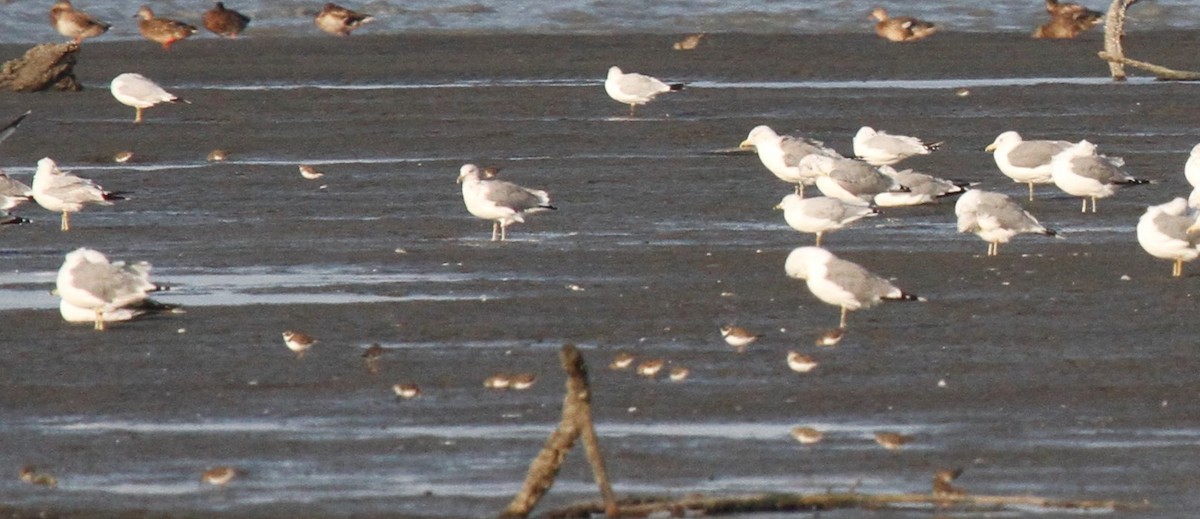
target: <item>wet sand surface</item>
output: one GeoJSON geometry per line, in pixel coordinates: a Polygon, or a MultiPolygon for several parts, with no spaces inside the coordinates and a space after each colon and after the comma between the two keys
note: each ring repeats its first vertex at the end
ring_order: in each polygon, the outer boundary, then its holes
{"type": "MultiPolygon", "coordinates": [[[[1021,34],[944,34],[917,45],[890,45],[864,35],[790,36],[711,35],[695,52],[675,53],[663,36],[422,36],[181,42],[169,54],[145,42],[86,43],[75,71],[89,89],[77,94],[3,95],[2,113],[35,112],[0,149],[6,171],[25,182],[42,156],[133,199],[76,214],[69,233],[59,232],[57,216],[29,204],[16,210],[34,223],[0,230],[1,371],[0,500],[14,515],[300,517],[486,517],[503,508],[558,417],[563,383],[556,351],[565,341],[579,344],[591,366],[596,420],[618,494],[783,491],[921,492],[939,467],[966,467],[958,484],[979,494],[1023,494],[1149,502],[1141,517],[1181,517],[1198,508],[1197,266],[1180,279],[1138,247],[1133,230],[1145,207],[1188,194],[1182,166],[1196,141],[1197,84],[1107,83],[1098,34],[1072,42],[1034,42],[1021,34]],[[984,241],[955,232],[953,201],[893,210],[827,237],[826,247],[929,299],[852,313],[848,336],[833,349],[812,345],[838,314],[782,272],[787,253],[813,239],[792,231],[771,207],[790,191],[751,155],[723,154],[759,123],[817,138],[846,154],[860,125],[945,142],[943,149],[902,165],[1022,198],[1026,188],[1002,176],[984,147],[1003,131],[1016,129],[1028,138],[1088,139],[1126,160],[1129,173],[1156,181],[1100,201],[1098,214],[1079,214],[1079,201],[1045,185],[1027,209],[1063,237],[1021,236],[988,259],[984,241]],[[187,314],[120,324],[103,333],[61,321],[49,291],[64,254],[80,245],[155,265],[154,279],[175,286],[159,300],[187,305],[187,314]],[[501,165],[504,179],[550,191],[558,210],[513,227],[507,244],[489,242],[490,224],[467,214],[454,178],[463,162],[501,165]],[[635,118],[602,92],[603,73],[612,64],[691,85],[641,108],[635,118]],[[194,103],[151,108],[142,126],[106,90],[112,76],[138,71],[194,103]],[[691,369],[687,381],[650,380],[605,367],[619,350],[691,369]],[[486,391],[482,380],[499,371],[536,373],[539,381],[528,391],[486,391]],[[723,343],[717,328],[732,322],[766,334],[742,355],[723,343]],[[223,491],[199,485],[202,469],[231,464],[245,472],[223,491]],[[288,328],[311,333],[320,341],[305,359],[294,359],[279,335],[288,328]],[[15,475],[27,463],[58,475],[57,489],[28,486],[15,475]],[[916,441],[896,453],[871,441],[878,429],[914,434],[916,441]],[[810,374],[793,374],[783,361],[789,349],[811,354],[821,365],[810,374]],[[823,429],[827,440],[807,448],[788,436],[797,424],[823,429]],[[422,397],[398,403],[389,387],[407,380],[421,385],[422,397]],[[371,342],[387,348],[374,374],[359,356],[371,342]],[[314,182],[298,176],[297,164],[316,164],[327,176],[314,182]],[[132,149],[135,162],[117,166],[108,157],[132,149]],[[230,150],[226,163],[204,161],[216,147],[230,150]]],[[[1182,69],[1194,63],[1194,33],[1130,34],[1131,55],[1182,69]]],[[[582,456],[574,453],[541,509],[597,496],[582,456]]],[[[872,517],[926,517],[929,512],[871,512],[872,517]]],[[[1012,515],[1074,516],[1025,510],[1012,515]]]]}

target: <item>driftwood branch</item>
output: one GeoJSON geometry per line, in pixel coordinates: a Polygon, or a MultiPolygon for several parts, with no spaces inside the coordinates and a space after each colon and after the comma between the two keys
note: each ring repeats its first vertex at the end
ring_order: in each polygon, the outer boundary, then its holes
{"type": "Polygon", "coordinates": [[[1164,81],[1195,81],[1200,80],[1200,72],[1186,71],[1177,70],[1150,63],[1123,57],[1113,56],[1104,51],[1100,51],[1099,57],[1111,63],[1115,63],[1140,69],[1147,71],[1155,75],[1156,79],[1164,81]]]}
{"type": "Polygon", "coordinates": [[[551,488],[562,464],[577,439],[582,436],[587,457],[599,486],[602,499],[600,511],[610,517],[617,517],[618,512],[616,500],[608,480],[591,415],[590,390],[585,363],[574,345],[568,344],[563,346],[560,356],[563,368],[568,374],[561,423],[547,440],[538,456],[531,463],[524,485],[500,516],[505,519],[527,517],[540,500],[551,488]]]}
{"type": "MultiPolygon", "coordinates": [[[[947,495],[921,494],[894,494],[876,495],[853,493],[830,493],[809,495],[789,494],[767,494],[721,497],[694,496],[681,499],[657,498],[636,498],[622,501],[620,507],[621,517],[642,517],[656,513],[666,513],[681,517],[687,515],[726,515],[750,513],[816,511],[843,509],[885,509],[892,505],[902,505],[908,509],[913,505],[924,504],[938,508],[973,509],[993,510],[1006,507],[1036,507],[1048,509],[1091,510],[1125,510],[1145,508],[1145,504],[1137,504],[1106,500],[1066,500],[1029,496],[947,495]]],[[[602,503],[582,503],[543,514],[542,519],[584,519],[601,512],[602,503]]]]}
{"type": "Polygon", "coordinates": [[[1140,0],[1113,0],[1106,17],[1105,27],[1104,50],[1099,53],[1099,57],[1108,63],[1113,81],[1126,81],[1125,66],[1142,69],[1151,72],[1160,80],[1191,81],[1200,80],[1200,72],[1180,71],[1125,57],[1123,50],[1124,24],[1127,9],[1140,0]]]}

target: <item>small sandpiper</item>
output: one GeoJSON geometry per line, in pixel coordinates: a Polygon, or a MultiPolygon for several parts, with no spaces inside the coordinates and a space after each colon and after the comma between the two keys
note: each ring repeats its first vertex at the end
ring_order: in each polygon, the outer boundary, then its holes
{"type": "Polygon", "coordinates": [[[966,494],[966,490],[953,485],[952,482],[963,473],[963,468],[954,468],[952,469],[943,469],[936,471],[932,479],[932,493],[936,496],[961,495],[966,494]]]}
{"type": "Polygon", "coordinates": [[[609,365],[609,369],[620,370],[628,369],[632,364],[635,359],[632,354],[625,352],[618,352],[612,361],[609,365]]]}
{"type": "Polygon", "coordinates": [[[380,358],[384,354],[385,350],[379,343],[373,343],[360,355],[364,360],[365,366],[368,372],[372,374],[378,374],[380,358]]]}
{"type": "Polygon", "coordinates": [[[844,338],[846,330],[841,328],[835,328],[824,331],[816,340],[815,342],[816,346],[831,347],[836,345],[844,338]]]}
{"type": "Polygon", "coordinates": [[[787,363],[790,369],[798,373],[808,373],[817,367],[818,363],[810,357],[799,353],[795,351],[789,351],[787,358],[787,363]]]}
{"type": "Polygon", "coordinates": [[[889,431],[881,431],[874,434],[875,441],[886,449],[891,450],[897,450],[914,440],[913,436],[898,433],[889,431]]]}
{"type": "Polygon", "coordinates": [[[309,165],[299,165],[298,168],[300,173],[302,177],[306,179],[313,180],[321,178],[324,176],[324,173],[309,165]]]}
{"type": "Polygon", "coordinates": [[[665,361],[661,359],[652,359],[641,362],[637,367],[636,371],[638,375],[654,378],[663,367],[665,365],[665,361]]]}
{"type": "Polygon", "coordinates": [[[690,371],[687,367],[677,366],[672,368],[669,372],[669,379],[672,381],[678,382],[686,380],[690,373],[690,371]]]}
{"type": "Polygon", "coordinates": [[[318,341],[311,336],[306,334],[292,331],[284,331],[282,334],[286,346],[292,351],[296,353],[297,358],[303,358],[305,355],[318,341]]]}
{"type": "Polygon", "coordinates": [[[201,482],[215,486],[221,487],[225,486],[236,477],[238,471],[234,468],[229,466],[218,466],[204,471],[201,475],[201,482]]]}
{"type": "Polygon", "coordinates": [[[532,373],[520,373],[513,375],[510,379],[510,388],[516,390],[523,390],[531,388],[536,381],[536,375],[532,373]]]}
{"type": "Polygon", "coordinates": [[[392,388],[398,399],[405,399],[405,400],[414,398],[420,395],[421,391],[418,385],[414,383],[401,383],[393,385],[392,388]]]}
{"type": "Polygon", "coordinates": [[[798,426],[791,429],[791,434],[794,439],[800,443],[808,445],[818,443],[823,440],[824,434],[815,428],[803,426],[798,426]]]}
{"type": "Polygon", "coordinates": [[[737,349],[738,353],[743,353],[748,345],[752,344],[762,336],[761,334],[755,334],[741,327],[735,326],[724,326],[719,329],[721,334],[729,345],[737,349]]]}
{"type": "Polygon", "coordinates": [[[695,49],[706,34],[704,33],[699,33],[695,34],[692,34],[685,37],[681,40],[673,44],[673,48],[676,50],[691,50],[695,49]]]}
{"type": "Polygon", "coordinates": [[[32,466],[26,465],[21,468],[19,472],[19,476],[21,480],[27,483],[40,486],[57,487],[57,479],[51,474],[43,472],[39,472],[32,466]]]}
{"type": "Polygon", "coordinates": [[[497,373],[485,379],[483,384],[485,388],[492,389],[508,389],[512,383],[511,377],[505,373],[497,373]]]}
{"type": "Polygon", "coordinates": [[[222,162],[228,160],[228,151],[221,149],[215,149],[207,155],[206,160],[210,162],[222,162]]]}
{"type": "Polygon", "coordinates": [[[126,163],[133,159],[134,155],[133,151],[117,151],[113,156],[113,161],[117,163],[126,163]]]}

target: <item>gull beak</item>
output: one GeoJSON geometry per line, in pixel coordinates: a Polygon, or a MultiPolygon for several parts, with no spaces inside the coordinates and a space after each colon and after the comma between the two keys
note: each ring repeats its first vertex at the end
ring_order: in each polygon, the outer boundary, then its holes
{"type": "Polygon", "coordinates": [[[739,147],[741,149],[751,149],[756,148],[754,144],[747,140],[740,142],[739,147]]]}
{"type": "Polygon", "coordinates": [[[993,143],[989,145],[985,148],[986,153],[987,152],[993,152],[995,151],[997,147],[995,143],[993,143]]]}
{"type": "Polygon", "coordinates": [[[465,175],[459,175],[461,176],[457,177],[456,182],[457,184],[461,184],[463,180],[464,176],[465,175]]]}
{"type": "Polygon", "coordinates": [[[782,208],[781,204],[775,204],[777,205],[773,206],[773,210],[782,210],[782,208]]]}
{"type": "Polygon", "coordinates": [[[1186,232],[1188,236],[1192,236],[1200,232],[1200,221],[1197,221],[1187,228],[1186,232]]]}

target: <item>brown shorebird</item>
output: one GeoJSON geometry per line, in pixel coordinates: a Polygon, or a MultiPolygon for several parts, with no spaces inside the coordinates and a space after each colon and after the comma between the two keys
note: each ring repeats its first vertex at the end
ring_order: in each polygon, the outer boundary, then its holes
{"type": "Polygon", "coordinates": [[[106,32],[111,27],[108,23],[101,22],[84,12],[74,8],[69,0],[57,0],[50,10],[50,20],[53,27],[62,35],[73,39],[78,45],[83,39],[98,36],[106,32]]]}
{"type": "Polygon", "coordinates": [[[216,2],[215,7],[205,12],[203,16],[203,24],[210,31],[219,36],[235,39],[244,30],[251,19],[238,11],[226,8],[223,2],[216,2]]]}

